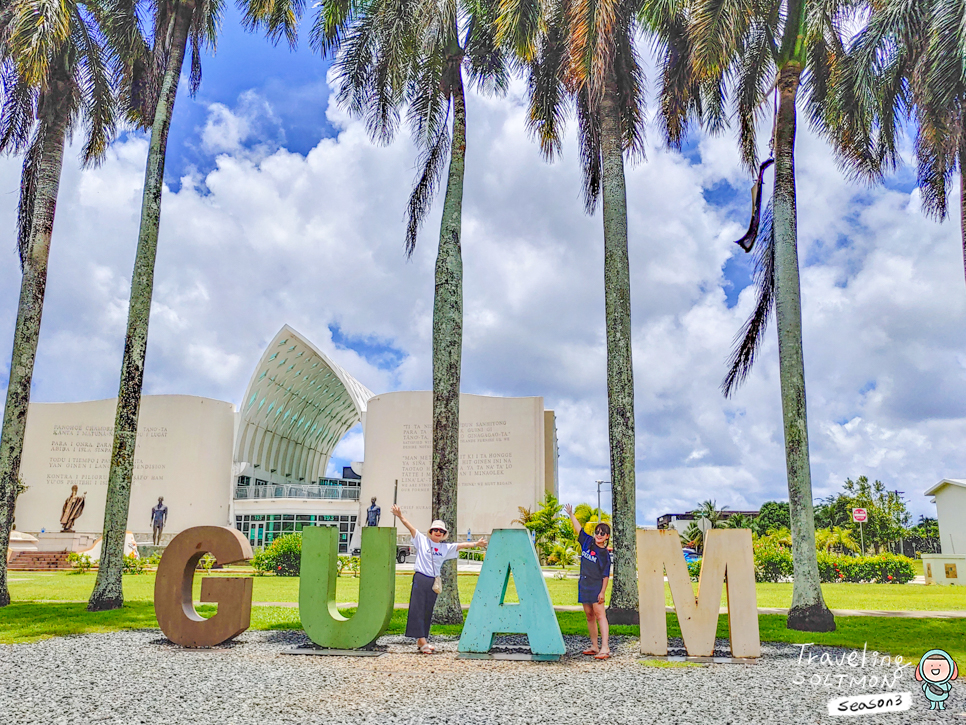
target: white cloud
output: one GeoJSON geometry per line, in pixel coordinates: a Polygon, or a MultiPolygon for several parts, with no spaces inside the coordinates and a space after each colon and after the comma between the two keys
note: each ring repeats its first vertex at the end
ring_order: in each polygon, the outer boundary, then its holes
{"type": "MultiPolygon", "coordinates": [[[[238,402],[263,347],[283,323],[292,324],[374,391],[430,387],[433,276],[440,203],[427,221],[412,262],[403,255],[404,212],[417,157],[404,132],[391,147],[370,144],[363,125],[332,105],[326,115],[341,133],[321,141],[306,156],[288,152],[270,106],[251,93],[232,108],[213,104],[197,143],[216,158],[207,176],[185,176],[178,191],[164,195],[146,379],[146,392],[198,394],[238,402]],[[333,342],[331,328],[392,354],[368,356],[333,342]]],[[[928,221],[917,212],[917,195],[848,185],[821,140],[803,130],[798,140],[798,177],[806,374],[815,496],[827,495],[848,476],[868,475],[906,492],[916,513],[933,513],[921,492],[944,476],[966,476],[965,354],[961,342],[966,300],[957,227],[928,221]]],[[[718,390],[731,342],[754,303],[753,289],[745,289],[732,309],[726,304],[724,265],[751,263],[730,241],[740,235],[748,209],[750,178],[740,167],[732,138],[701,138],[696,162],[659,148],[648,149],[648,161],[627,167],[637,432],[639,519],[648,524],[665,511],[689,509],[707,497],[737,510],[786,496],[775,328],[770,329],[757,367],[730,402],[718,390]],[[739,190],[734,199],[710,205],[704,192],[725,182],[739,190]]],[[[601,219],[583,214],[575,141],[569,138],[562,161],[547,166],[524,130],[524,109],[516,88],[508,100],[470,96],[463,237],[465,307],[463,389],[477,394],[542,395],[557,414],[562,496],[569,500],[591,500],[608,471],[601,219]]],[[[115,395],[137,231],[146,142],[133,136],[113,146],[103,167],[82,172],[70,155],[62,181],[33,399],[82,400],[115,395]]],[[[15,252],[11,243],[0,252],[0,343],[8,352],[20,283],[15,252]]],[[[12,230],[20,175],[18,160],[0,159],[0,227],[12,230]]],[[[361,437],[354,432],[335,451],[339,461],[361,458],[361,437]]]]}

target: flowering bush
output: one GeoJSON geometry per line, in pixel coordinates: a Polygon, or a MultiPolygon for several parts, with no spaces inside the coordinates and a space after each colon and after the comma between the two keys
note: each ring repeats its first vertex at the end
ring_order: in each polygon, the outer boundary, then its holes
{"type": "Polygon", "coordinates": [[[793,573],[792,555],[790,549],[776,542],[767,540],[763,538],[754,543],[753,548],[754,556],[755,576],[757,582],[778,582],[791,577],[793,573]]]}
{"type": "Polygon", "coordinates": [[[888,554],[862,557],[839,556],[822,553],[818,553],[819,574],[821,582],[845,582],[906,583],[914,577],[913,560],[907,557],[888,554]]]}

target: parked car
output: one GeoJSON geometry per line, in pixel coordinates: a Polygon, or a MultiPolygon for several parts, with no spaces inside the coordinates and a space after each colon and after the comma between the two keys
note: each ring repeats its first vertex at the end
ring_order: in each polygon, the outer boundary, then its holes
{"type": "Polygon", "coordinates": [[[684,557],[687,563],[691,563],[701,560],[701,555],[697,551],[691,548],[683,548],[684,557]]]}
{"type": "MultiPolygon", "coordinates": [[[[407,557],[414,553],[411,544],[397,544],[396,560],[398,564],[402,564],[406,562],[407,557]]],[[[350,553],[353,556],[361,556],[361,549],[357,547],[352,549],[350,553]]]]}

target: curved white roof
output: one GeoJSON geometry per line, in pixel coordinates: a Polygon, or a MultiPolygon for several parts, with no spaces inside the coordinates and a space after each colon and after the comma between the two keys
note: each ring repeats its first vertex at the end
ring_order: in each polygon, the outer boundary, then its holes
{"type": "Polygon", "coordinates": [[[274,471],[295,481],[313,481],[323,476],[334,448],[347,431],[359,422],[373,393],[351,376],[287,324],[279,332],[268,346],[252,376],[241,405],[239,426],[236,438],[234,461],[257,465],[267,473],[274,471]]]}

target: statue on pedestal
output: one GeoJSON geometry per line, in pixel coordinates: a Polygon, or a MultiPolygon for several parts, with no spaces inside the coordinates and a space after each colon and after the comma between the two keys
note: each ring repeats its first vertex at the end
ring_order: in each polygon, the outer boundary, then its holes
{"type": "Polygon", "coordinates": [[[75,521],[79,518],[83,511],[85,504],[86,493],[77,497],[78,486],[74,484],[71,488],[71,493],[65,502],[62,511],[60,522],[62,526],[61,533],[73,533],[73,528],[75,521]]]}
{"type": "Polygon", "coordinates": [[[367,521],[366,525],[372,527],[378,526],[381,515],[381,508],[376,504],[377,498],[372,496],[371,505],[367,510],[367,521]]]}
{"type": "Polygon", "coordinates": [[[162,535],[168,513],[168,507],[163,504],[163,497],[159,497],[157,505],[151,509],[152,529],[152,538],[154,546],[160,546],[162,535]]]}

